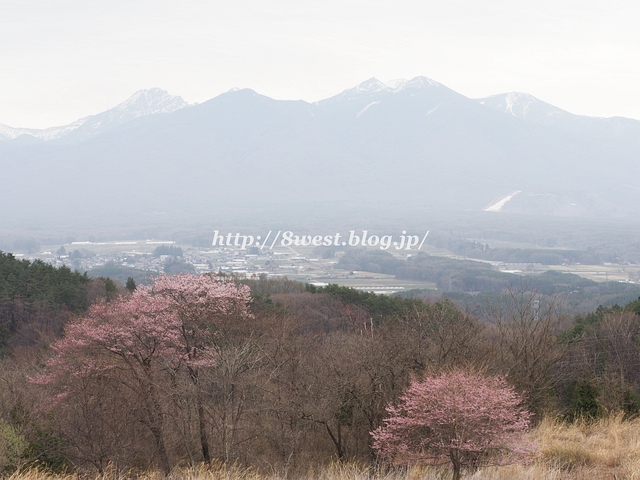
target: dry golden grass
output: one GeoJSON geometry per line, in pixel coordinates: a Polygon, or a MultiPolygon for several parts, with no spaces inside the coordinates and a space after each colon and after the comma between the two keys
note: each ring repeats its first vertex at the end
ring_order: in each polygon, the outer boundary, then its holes
{"type": "MultiPolygon", "coordinates": [[[[527,465],[510,465],[484,468],[464,478],[471,480],[640,480],[640,419],[624,421],[622,415],[613,415],[608,418],[593,422],[579,422],[570,425],[546,419],[530,434],[538,444],[541,453],[527,465]]],[[[305,472],[289,473],[281,472],[265,473],[251,467],[227,466],[219,464],[176,469],[168,476],[168,480],[275,480],[286,479],[349,480],[441,480],[450,478],[452,472],[445,468],[412,467],[407,469],[386,470],[357,463],[334,463],[320,468],[311,468],[305,472]]],[[[157,472],[136,473],[132,472],[123,473],[113,471],[91,477],[91,480],[159,480],[167,478],[157,472]]],[[[75,475],[51,475],[36,469],[11,475],[8,480],[84,480],[88,478],[75,475]]]]}
{"type": "Polygon", "coordinates": [[[596,421],[588,422],[584,421],[568,424],[546,419],[530,434],[539,446],[540,454],[528,466],[516,465],[484,469],[469,478],[476,480],[538,479],[587,480],[640,480],[640,419],[624,421],[622,415],[618,414],[596,421]]]}
{"type": "Polygon", "coordinates": [[[640,479],[640,418],[624,421],[622,415],[618,414],[593,422],[577,422],[571,425],[545,420],[535,431],[535,435],[539,442],[541,454],[537,462],[568,472],[575,472],[574,475],[585,475],[566,478],[586,478],[593,479],[604,478],[629,479],[640,479]]]}

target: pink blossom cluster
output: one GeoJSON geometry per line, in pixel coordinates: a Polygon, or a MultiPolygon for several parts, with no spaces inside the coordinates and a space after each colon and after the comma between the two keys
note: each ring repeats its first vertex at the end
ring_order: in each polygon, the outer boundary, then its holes
{"type": "Polygon", "coordinates": [[[250,294],[248,287],[240,286],[229,280],[210,275],[180,275],[156,277],[149,286],[139,286],[132,294],[110,302],[93,305],[86,316],[66,325],[64,337],[51,346],[55,354],[47,363],[46,372],[32,380],[40,384],[64,384],[70,377],[86,377],[103,374],[112,369],[119,368],[149,370],[152,366],[163,365],[175,370],[182,364],[193,367],[216,365],[216,356],[211,337],[200,333],[211,330],[221,320],[252,318],[249,310],[250,294]]]}
{"type": "Polygon", "coordinates": [[[509,454],[522,455],[529,453],[530,448],[522,440],[522,435],[529,427],[530,413],[522,407],[522,399],[506,381],[504,377],[493,377],[461,372],[454,372],[426,378],[420,381],[414,380],[396,406],[387,407],[388,417],[384,421],[384,425],[373,432],[373,447],[378,454],[396,464],[438,464],[452,462],[461,465],[475,464],[490,457],[494,461],[509,454]]]}

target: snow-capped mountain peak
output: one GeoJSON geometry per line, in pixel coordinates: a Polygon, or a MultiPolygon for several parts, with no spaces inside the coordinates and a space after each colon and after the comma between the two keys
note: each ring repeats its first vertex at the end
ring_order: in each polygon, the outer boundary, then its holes
{"type": "Polygon", "coordinates": [[[161,113],[169,113],[189,105],[181,97],[169,95],[167,91],[157,88],[138,90],[129,98],[115,107],[118,111],[130,113],[135,117],[161,113]]]}
{"type": "Polygon", "coordinates": [[[85,138],[89,138],[109,128],[114,127],[143,116],[170,113],[190,105],[180,97],[170,95],[167,91],[157,88],[139,90],[126,100],[115,107],[111,109],[91,117],[83,124],[81,129],[77,132],[80,137],[85,138]]]}
{"type": "Polygon", "coordinates": [[[373,77],[365,81],[350,89],[344,91],[343,94],[350,94],[373,93],[384,91],[391,91],[395,92],[407,89],[412,89],[428,87],[438,87],[442,85],[428,77],[420,76],[409,80],[403,78],[399,79],[390,80],[384,83],[373,77]]]}
{"type": "Polygon", "coordinates": [[[530,94],[519,92],[510,92],[490,96],[479,100],[480,104],[488,106],[521,119],[531,120],[536,121],[546,117],[562,114],[568,114],[568,112],[542,101],[530,94]]]}
{"type": "Polygon", "coordinates": [[[385,84],[373,77],[347,90],[346,89],[344,93],[358,94],[363,93],[373,93],[388,90],[388,88],[385,84]]]}
{"type": "Polygon", "coordinates": [[[392,80],[386,84],[395,91],[399,91],[407,89],[412,89],[430,87],[440,87],[441,84],[427,77],[422,76],[418,76],[410,80],[401,79],[397,80],[392,80]],[[392,88],[391,85],[395,85],[392,88]]]}
{"type": "Polygon", "coordinates": [[[637,149],[640,127],[640,121],[618,117],[602,118],[577,115],[545,102],[527,93],[515,92],[508,92],[476,100],[481,104],[498,111],[525,121],[541,124],[561,129],[572,134],[592,140],[596,137],[609,141],[613,139],[629,143],[637,149]]]}
{"type": "Polygon", "coordinates": [[[443,87],[440,83],[426,77],[419,76],[410,80],[402,79],[404,78],[391,80],[384,83],[373,77],[333,97],[315,103],[322,104],[331,103],[335,101],[340,101],[345,99],[350,100],[362,99],[373,94],[391,94],[407,90],[421,89],[431,87],[443,87]]]}
{"type": "Polygon", "coordinates": [[[77,139],[84,139],[89,138],[109,128],[122,124],[139,117],[163,113],[169,113],[190,105],[179,96],[172,96],[166,91],[159,88],[152,88],[137,91],[125,101],[110,109],[96,115],[88,116],[75,121],[68,125],[52,127],[44,129],[15,128],[0,124],[0,136],[11,140],[22,135],[29,135],[44,141],[54,140],[65,137],[73,132],[77,139]]]}
{"type": "Polygon", "coordinates": [[[385,82],[384,83],[388,88],[392,89],[392,90],[397,88],[400,87],[408,82],[408,80],[404,78],[401,78],[397,79],[392,79],[385,82]]]}

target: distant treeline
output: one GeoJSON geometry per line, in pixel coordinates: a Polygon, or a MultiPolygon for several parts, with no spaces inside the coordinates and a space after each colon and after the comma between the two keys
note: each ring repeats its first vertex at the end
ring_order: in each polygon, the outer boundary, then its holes
{"type": "Polygon", "coordinates": [[[177,247],[172,245],[160,245],[154,249],[153,256],[158,257],[165,255],[176,257],[183,257],[183,251],[181,247],[177,247]]]}
{"type": "Polygon", "coordinates": [[[87,275],[72,271],[67,267],[56,268],[39,260],[32,261],[16,259],[12,254],[0,252],[0,356],[8,351],[9,347],[25,347],[47,343],[61,334],[65,323],[75,316],[84,314],[91,303],[114,298],[123,291],[122,285],[108,278],[102,277],[90,279],[87,275]]]}
{"type": "Polygon", "coordinates": [[[145,271],[115,263],[116,262],[109,262],[102,266],[93,268],[87,271],[87,276],[94,278],[101,277],[110,278],[124,285],[129,278],[133,278],[136,284],[146,284],[149,278],[156,275],[156,272],[145,271]]]}
{"type": "Polygon", "coordinates": [[[488,243],[453,238],[436,234],[429,237],[427,243],[440,248],[446,249],[462,257],[510,263],[538,263],[546,265],[561,265],[567,263],[594,264],[600,264],[604,261],[612,262],[620,259],[607,252],[598,253],[591,251],[570,250],[549,248],[555,245],[548,245],[544,248],[529,249],[523,248],[491,248],[488,243]]]}
{"type": "Polygon", "coordinates": [[[417,280],[434,283],[442,295],[459,298],[466,298],[456,293],[479,294],[490,295],[507,287],[520,288],[546,295],[563,294],[569,297],[568,304],[574,309],[585,311],[595,308],[600,304],[609,305],[617,303],[624,304],[640,295],[640,286],[618,282],[596,282],[576,275],[550,271],[537,275],[519,275],[497,271],[489,264],[468,260],[459,260],[428,255],[421,253],[404,260],[398,259],[388,252],[360,250],[361,251],[347,251],[337,264],[337,268],[393,275],[399,279],[417,280]]]}
{"type": "Polygon", "coordinates": [[[81,314],[88,306],[86,287],[90,281],[88,277],[77,272],[73,272],[67,267],[57,268],[38,260],[32,262],[16,259],[13,255],[0,252],[0,352],[8,349],[10,338],[19,339],[22,344],[30,344],[45,336],[56,336],[61,334],[63,326],[71,314],[81,314]]]}

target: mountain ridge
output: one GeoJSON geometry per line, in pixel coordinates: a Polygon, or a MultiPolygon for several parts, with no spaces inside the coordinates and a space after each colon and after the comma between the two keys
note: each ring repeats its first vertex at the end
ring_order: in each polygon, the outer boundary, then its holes
{"type": "Polygon", "coordinates": [[[200,104],[168,112],[134,117],[89,137],[73,142],[63,138],[50,142],[0,142],[0,164],[10,181],[0,194],[11,209],[0,212],[0,220],[7,222],[84,221],[148,223],[158,221],[158,211],[165,222],[190,218],[208,222],[223,217],[235,218],[241,212],[269,210],[272,217],[288,210],[308,220],[315,216],[348,215],[358,216],[365,210],[406,217],[423,215],[427,212],[479,212],[515,191],[521,191],[489,216],[514,213],[591,217],[627,217],[640,215],[637,186],[626,180],[640,175],[637,120],[584,119],[570,114],[520,118],[514,113],[531,114],[531,106],[519,110],[519,102],[533,102],[532,98],[513,96],[508,112],[499,97],[490,102],[471,99],[429,79],[418,78],[389,86],[373,78],[321,102],[310,103],[300,100],[275,100],[249,89],[229,91],[200,104]]]}
{"type": "MultiPolygon", "coordinates": [[[[81,135],[76,134],[76,141],[85,139],[100,133],[107,127],[119,125],[138,117],[163,113],[170,113],[179,109],[191,106],[179,96],[169,95],[167,91],[156,87],[137,91],[127,99],[108,110],[81,118],[66,125],[49,127],[44,129],[14,128],[0,123],[0,140],[12,140],[22,135],[29,135],[44,141],[58,140],[80,129],[81,135]]],[[[640,121],[620,116],[603,117],[576,115],[523,92],[507,92],[476,99],[480,104],[524,120],[540,123],[554,123],[548,117],[571,118],[578,121],[600,121],[607,120],[611,123],[616,123],[616,129],[621,130],[619,123],[635,123],[640,121]],[[532,115],[529,106],[537,113],[532,115]]],[[[419,76],[412,79],[399,79],[383,82],[373,77],[330,97],[309,104],[321,105],[348,98],[353,100],[364,95],[380,93],[392,94],[407,90],[433,87],[445,89],[459,96],[464,96],[427,77],[419,76]]],[[[254,90],[248,89],[231,89],[228,93],[241,90],[254,90]]]]}

